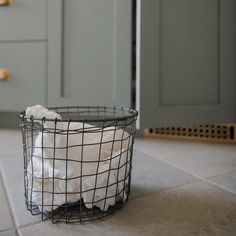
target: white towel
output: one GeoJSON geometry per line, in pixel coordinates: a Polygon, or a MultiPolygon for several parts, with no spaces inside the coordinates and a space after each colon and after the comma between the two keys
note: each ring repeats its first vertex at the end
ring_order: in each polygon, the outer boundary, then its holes
{"type": "Polygon", "coordinates": [[[108,210],[108,207],[114,205],[117,201],[126,200],[127,196],[126,192],[128,188],[128,179],[130,168],[130,151],[122,149],[122,151],[119,151],[113,154],[111,158],[105,162],[99,165],[97,179],[96,175],[84,179],[82,188],[83,196],[84,201],[87,208],[92,208],[94,205],[100,208],[101,210],[106,211],[108,210]]]}
{"type": "MultiPolygon", "coordinates": [[[[57,131],[54,135],[55,123],[47,121],[43,124],[47,132],[39,132],[34,142],[34,146],[32,158],[28,164],[28,188],[29,199],[32,203],[37,205],[42,212],[50,211],[54,210],[65,203],[73,203],[83,199],[87,208],[91,208],[96,206],[105,211],[117,201],[121,200],[125,201],[127,197],[124,191],[127,184],[127,180],[125,180],[125,171],[127,176],[129,172],[129,164],[123,165],[129,161],[130,155],[129,148],[131,144],[129,142],[128,133],[121,129],[115,130],[115,127],[100,128],[91,125],[78,122],[57,122],[57,131]],[[85,133],[73,132],[73,130],[81,130],[88,127],[90,132],[85,133]],[[94,191],[97,170],[98,170],[97,181],[97,187],[102,187],[94,191]],[[106,188],[107,183],[112,186],[106,188]],[[109,198],[104,201],[105,195],[109,198]],[[124,180],[116,184],[118,180],[124,180]],[[94,205],[90,204],[94,199],[94,205]],[[100,162],[98,160],[100,153],[100,162]],[[86,177],[81,178],[81,175],[86,177]],[[67,134],[67,127],[69,131],[67,134]]],[[[37,105],[26,109],[26,117],[34,116],[36,118],[61,119],[60,115],[41,106],[37,105]]]]}

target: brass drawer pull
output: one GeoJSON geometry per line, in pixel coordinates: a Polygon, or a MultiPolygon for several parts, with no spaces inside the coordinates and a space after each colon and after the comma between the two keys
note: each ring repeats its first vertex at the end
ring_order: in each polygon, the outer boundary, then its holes
{"type": "Polygon", "coordinates": [[[4,81],[2,80],[7,80],[11,79],[12,75],[11,72],[5,69],[0,69],[0,80],[4,81]]]}
{"type": "Polygon", "coordinates": [[[7,6],[11,4],[13,0],[0,0],[0,6],[7,6]]]}

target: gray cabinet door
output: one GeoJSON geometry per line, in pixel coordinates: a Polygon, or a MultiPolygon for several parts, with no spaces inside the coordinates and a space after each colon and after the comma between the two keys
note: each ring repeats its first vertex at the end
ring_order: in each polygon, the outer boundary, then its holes
{"type": "Polygon", "coordinates": [[[110,105],[129,106],[131,94],[131,0],[69,0],[65,1],[57,0],[49,0],[49,19],[48,48],[49,54],[48,65],[48,106],[94,105],[99,105],[106,106],[110,105]]]}
{"type": "Polygon", "coordinates": [[[0,41],[6,41],[10,40],[14,41],[19,40],[42,40],[46,39],[46,24],[47,16],[46,18],[47,12],[47,0],[13,0],[11,5],[5,6],[0,6],[0,41]]]}
{"type": "Polygon", "coordinates": [[[11,43],[0,43],[0,68],[3,68],[7,70],[12,73],[12,78],[8,80],[0,80],[0,111],[20,111],[26,109],[26,107],[31,106],[36,104],[40,104],[45,105],[46,97],[46,67],[45,63],[46,57],[46,44],[42,42],[25,42],[15,43],[9,42],[11,43]]]}
{"type": "Polygon", "coordinates": [[[208,123],[236,122],[236,29],[235,25],[236,19],[236,0],[231,0],[147,0],[139,2],[139,10],[141,9],[141,19],[140,24],[141,28],[140,53],[140,85],[138,108],[140,111],[140,117],[141,127],[155,127],[167,125],[182,125],[208,123]]]}

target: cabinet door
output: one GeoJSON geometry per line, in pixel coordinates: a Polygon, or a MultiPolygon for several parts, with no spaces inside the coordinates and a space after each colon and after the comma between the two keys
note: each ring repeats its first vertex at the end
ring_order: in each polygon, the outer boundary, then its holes
{"type": "Polygon", "coordinates": [[[41,40],[46,39],[46,22],[47,16],[46,18],[47,8],[47,0],[13,0],[11,5],[4,6],[0,6],[0,41],[13,40],[11,41],[22,40],[41,40]]]}
{"type": "Polygon", "coordinates": [[[139,9],[141,9],[141,19],[140,24],[141,28],[140,55],[140,93],[138,107],[140,110],[141,127],[151,127],[211,123],[232,122],[236,122],[236,29],[235,25],[236,19],[236,0],[180,0],[176,1],[168,0],[148,0],[146,1],[139,1],[139,9]]]}
{"type": "Polygon", "coordinates": [[[37,42],[32,43],[28,42],[27,43],[22,42],[18,43],[0,43],[0,68],[4,68],[12,73],[12,78],[8,80],[0,80],[0,111],[21,111],[25,109],[29,106],[37,104],[45,105],[46,95],[46,86],[45,79],[46,75],[45,66],[45,49],[46,51],[45,43],[37,42]]]}
{"type": "Polygon", "coordinates": [[[131,94],[131,0],[69,0],[65,1],[57,0],[49,0],[49,38],[48,45],[49,55],[48,80],[49,84],[48,93],[48,102],[49,106],[76,105],[112,105],[129,106],[131,94]]]}

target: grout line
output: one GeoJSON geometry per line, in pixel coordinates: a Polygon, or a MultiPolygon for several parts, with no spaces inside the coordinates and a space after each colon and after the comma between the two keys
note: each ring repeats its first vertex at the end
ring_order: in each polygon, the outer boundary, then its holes
{"type": "MultiPolygon", "coordinates": [[[[10,194],[8,192],[7,188],[5,184],[5,182],[6,182],[8,181],[4,181],[3,170],[2,172],[1,166],[0,164],[0,179],[2,179],[5,195],[6,195],[7,203],[8,204],[10,213],[12,220],[14,228],[18,236],[19,235],[20,235],[19,229],[20,229],[25,226],[29,226],[32,225],[43,222],[41,220],[34,222],[23,225],[18,225],[16,222],[16,215],[14,213],[14,206],[15,205],[11,204],[10,198],[11,200],[10,194]]],[[[33,215],[32,217],[34,217],[33,215]]]]}
{"type": "Polygon", "coordinates": [[[230,190],[218,185],[213,183],[209,181],[204,180],[200,180],[198,181],[191,182],[189,183],[183,184],[173,187],[153,192],[152,193],[141,196],[135,197],[136,198],[132,198],[129,200],[133,200],[142,198],[153,195],[159,193],[168,192],[182,187],[190,185],[196,183],[207,183],[216,187],[219,189],[221,189],[225,190],[225,191],[230,193],[236,195],[236,193],[231,191],[230,190]]]}
{"type": "Polygon", "coordinates": [[[6,232],[8,236],[10,232],[14,231],[15,232],[17,236],[19,236],[19,235],[16,229],[14,228],[10,228],[5,230],[0,230],[0,234],[1,236],[3,232],[5,236],[5,234],[6,232]]]}
{"type": "Polygon", "coordinates": [[[235,195],[236,195],[236,192],[232,191],[231,190],[226,188],[223,186],[216,183],[209,181],[205,181],[208,182],[210,184],[211,184],[215,186],[222,189],[235,195]]]}
{"type": "Polygon", "coordinates": [[[151,155],[146,153],[146,152],[135,150],[136,151],[140,152],[140,153],[148,156],[152,158],[156,159],[161,162],[169,166],[185,173],[186,174],[191,175],[191,176],[196,178],[200,180],[205,180],[205,178],[202,178],[202,177],[195,174],[189,172],[185,170],[175,166],[169,162],[164,161],[161,159],[160,159],[157,157],[151,154],[151,155]]]}
{"type": "MultiPolygon", "coordinates": [[[[129,200],[139,199],[140,198],[149,196],[157,193],[161,193],[167,191],[173,190],[178,188],[183,187],[187,185],[196,184],[194,183],[204,182],[204,180],[196,179],[198,180],[195,180],[191,182],[180,184],[176,185],[172,187],[169,187],[155,191],[145,194],[141,196],[138,196],[129,198],[129,200]]],[[[132,192],[132,189],[131,190],[132,192]]]]}
{"type": "Polygon", "coordinates": [[[17,229],[13,228],[8,228],[0,230],[0,234],[3,232],[5,232],[13,230],[15,231],[17,229]]]}
{"type": "Polygon", "coordinates": [[[236,172],[236,170],[231,170],[231,171],[223,173],[222,175],[222,173],[217,175],[205,178],[206,181],[207,179],[207,181],[215,178],[222,177],[226,175],[228,175],[234,172],[236,172]]]}
{"type": "Polygon", "coordinates": [[[129,199],[132,200],[139,199],[145,197],[153,195],[159,193],[168,192],[182,187],[190,185],[197,183],[206,182],[203,180],[198,180],[193,182],[177,185],[179,186],[176,186],[164,189],[153,192],[152,193],[141,196],[140,196],[133,198],[129,199]]]}
{"type": "MultiPolygon", "coordinates": [[[[204,181],[217,187],[229,192],[233,194],[236,194],[236,192],[230,190],[221,185],[215,183],[211,181],[213,179],[219,177],[224,176],[236,171],[236,170],[232,170],[228,172],[222,173],[214,176],[208,177],[202,177],[195,174],[189,172],[173,165],[171,163],[164,161],[153,155],[148,154],[145,152],[137,150],[134,150],[151,157],[157,159],[163,163],[164,163],[170,166],[171,167],[179,170],[196,178],[200,180],[201,181],[204,181]]],[[[200,181],[195,181],[195,182],[199,182],[200,181]]],[[[192,183],[194,183],[193,181],[192,183]]]]}
{"type": "Polygon", "coordinates": [[[170,162],[166,161],[162,160],[164,159],[157,158],[159,157],[152,155],[154,154],[150,154],[144,151],[141,151],[136,149],[134,150],[150,157],[158,160],[162,162],[163,163],[164,163],[181,171],[193,176],[193,177],[197,178],[201,180],[206,180],[206,181],[213,178],[218,177],[229,174],[229,173],[234,172],[236,171],[236,168],[235,170],[231,170],[227,172],[223,173],[222,173],[208,177],[202,177],[194,173],[190,172],[186,170],[176,166],[170,162]]]}
{"type": "MultiPolygon", "coordinates": [[[[21,224],[18,228],[19,230],[27,227],[32,226],[43,223],[43,222],[47,223],[45,222],[50,222],[50,220],[48,221],[40,221],[42,220],[38,221],[26,224],[22,225],[21,224]]],[[[32,217],[34,217],[33,214],[32,217]]]]}
{"type": "Polygon", "coordinates": [[[232,194],[236,195],[236,192],[233,191],[223,186],[218,184],[218,183],[213,182],[209,180],[206,180],[206,182],[219,188],[231,193],[232,194]]]}
{"type": "Polygon", "coordinates": [[[16,223],[13,211],[13,208],[10,201],[9,196],[5,183],[2,173],[2,169],[0,165],[0,181],[1,181],[3,186],[3,190],[6,200],[6,202],[8,206],[9,211],[11,218],[13,226],[13,228],[16,232],[18,236],[19,235],[18,232],[16,223]]]}

